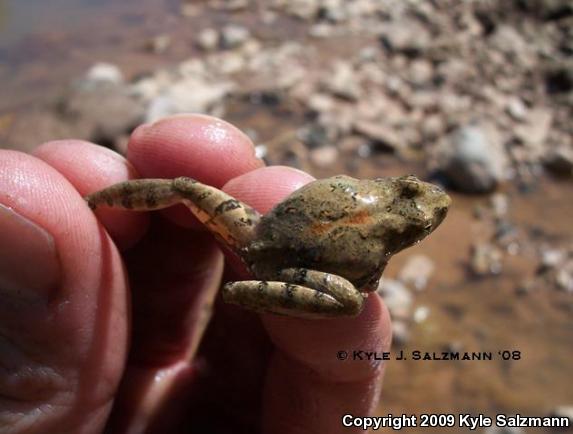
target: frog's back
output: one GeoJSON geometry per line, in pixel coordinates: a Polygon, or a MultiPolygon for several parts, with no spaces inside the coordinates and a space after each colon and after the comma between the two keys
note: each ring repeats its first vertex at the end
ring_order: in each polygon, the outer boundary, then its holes
{"type": "Polygon", "coordinates": [[[267,269],[278,269],[290,267],[305,267],[338,274],[349,279],[359,286],[365,285],[379,269],[383,254],[379,244],[369,244],[370,232],[374,226],[368,202],[364,200],[370,189],[367,182],[344,176],[337,176],[312,182],[293,193],[261,219],[258,229],[258,234],[255,249],[258,263],[264,263],[267,269]]]}

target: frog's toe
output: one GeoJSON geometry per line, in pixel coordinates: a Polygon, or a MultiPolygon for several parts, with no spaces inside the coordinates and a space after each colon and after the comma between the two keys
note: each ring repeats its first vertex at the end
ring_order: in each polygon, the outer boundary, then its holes
{"type": "Polygon", "coordinates": [[[343,305],[328,294],[304,286],[276,281],[239,281],[227,283],[222,289],[223,300],[228,303],[236,304],[255,311],[274,313],[303,318],[324,318],[346,315],[343,305]]]}

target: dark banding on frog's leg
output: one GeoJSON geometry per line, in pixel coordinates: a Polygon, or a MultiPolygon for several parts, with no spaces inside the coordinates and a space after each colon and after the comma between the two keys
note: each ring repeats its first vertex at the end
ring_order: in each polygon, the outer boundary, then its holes
{"type": "Polygon", "coordinates": [[[228,303],[236,304],[260,312],[266,312],[304,318],[326,318],[344,315],[344,306],[326,293],[300,285],[290,283],[274,281],[238,281],[225,284],[222,291],[223,300],[228,303]]]}
{"type": "Polygon", "coordinates": [[[351,316],[357,315],[362,309],[366,295],[359,291],[351,282],[344,278],[334,274],[303,268],[290,268],[279,271],[278,278],[283,281],[305,286],[329,295],[343,305],[344,314],[351,316]]]}
{"type": "Polygon", "coordinates": [[[238,249],[242,248],[255,237],[255,229],[260,219],[259,213],[252,208],[228,195],[217,188],[203,184],[193,179],[185,177],[181,177],[172,180],[162,179],[146,179],[126,181],[111,186],[86,197],[89,207],[94,210],[101,205],[138,211],[148,211],[166,208],[181,203],[187,206],[197,218],[228,245],[233,248],[238,249]]]}

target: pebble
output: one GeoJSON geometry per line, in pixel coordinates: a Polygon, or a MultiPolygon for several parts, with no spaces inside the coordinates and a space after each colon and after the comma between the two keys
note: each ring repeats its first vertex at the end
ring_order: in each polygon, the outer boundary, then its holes
{"type": "Polygon", "coordinates": [[[317,167],[322,168],[326,168],[332,165],[337,161],[339,154],[338,149],[334,146],[321,146],[310,150],[309,156],[311,163],[317,167]]]}
{"type": "Polygon", "coordinates": [[[427,49],[430,44],[430,35],[427,29],[417,21],[413,20],[393,21],[382,33],[380,37],[383,44],[389,51],[396,53],[402,53],[412,57],[418,56],[427,49]]]}
{"type": "Polygon", "coordinates": [[[250,31],[246,27],[234,24],[223,27],[220,35],[221,45],[223,48],[230,49],[236,48],[240,46],[249,40],[250,36],[250,31]]]}
{"type": "Polygon", "coordinates": [[[564,406],[559,406],[554,409],[550,412],[550,416],[555,417],[564,417],[568,419],[569,421],[570,426],[573,426],[573,405],[562,405],[564,406]]]}
{"type": "Polygon", "coordinates": [[[493,426],[485,429],[484,433],[487,434],[525,434],[525,431],[518,427],[501,427],[493,426]]]}
{"type": "Polygon", "coordinates": [[[392,345],[399,347],[406,345],[410,339],[411,335],[407,322],[402,320],[396,320],[392,322],[392,345]]]}
{"type": "Polygon", "coordinates": [[[398,274],[398,279],[407,285],[419,291],[425,289],[429,280],[435,269],[434,262],[428,257],[424,255],[411,255],[408,259],[398,274]]]}
{"type": "Polygon", "coordinates": [[[527,115],[524,123],[516,126],[514,132],[518,139],[535,150],[540,154],[544,152],[544,145],[550,132],[553,121],[553,117],[551,111],[546,108],[537,107],[537,108],[530,110],[527,115]]]}
{"type": "Polygon", "coordinates": [[[338,97],[353,101],[355,101],[360,97],[361,91],[354,69],[351,63],[345,61],[339,60],[332,65],[332,72],[323,81],[323,85],[327,91],[338,97]]]}
{"type": "Polygon", "coordinates": [[[426,306],[420,306],[415,309],[415,310],[413,314],[413,318],[414,322],[419,324],[424,322],[428,319],[430,312],[430,308],[426,306]]]}
{"type": "Polygon", "coordinates": [[[108,84],[119,85],[124,83],[124,77],[122,72],[118,66],[108,63],[101,62],[93,65],[87,72],[84,78],[81,82],[82,87],[93,87],[102,84],[108,84]]]}
{"type": "Polygon", "coordinates": [[[146,50],[152,53],[157,54],[161,54],[167,51],[167,50],[171,44],[172,40],[170,35],[165,34],[159,35],[154,37],[147,41],[145,45],[146,50]]]}
{"type": "Polygon", "coordinates": [[[507,216],[509,209],[509,199],[507,195],[502,193],[494,193],[490,198],[490,202],[494,217],[499,219],[507,216]]]}
{"type": "Polygon", "coordinates": [[[544,164],[550,171],[557,175],[567,177],[573,176],[573,147],[564,145],[563,145],[550,149],[544,157],[544,164]]]}
{"type": "Polygon", "coordinates": [[[400,149],[401,143],[400,138],[396,132],[391,128],[378,122],[363,120],[359,120],[354,123],[353,130],[356,133],[369,139],[377,145],[376,148],[379,150],[389,150],[394,152],[400,149]]]}
{"type": "Polygon", "coordinates": [[[470,263],[470,268],[473,273],[478,276],[496,275],[501,273],[502,267],[502,255],[498,248],[489,243],[482,242],[473,245],[472,247],[470,263]]]}
{"type": "Polygon", "coordinates": [[[190,76],[171,84],[161,91],[159,95],[153,98],[148,105],[146,117],[146,122],[153,122],[163,117],[179,113],[190,112],[199,113],[216,114],[223,100],[233,87],[232,83],[226,82],[222,82],[212,83],[200,77],[194,76],[190,76]]]}
{"type": "Polygon", "coordinates": [[[506,109],[509,115],[514,119],[518,121],[524,121],[527,116],[527,108],[523,101],[519,98],[512,98],[508,101],[506,109]]]}
{"type": "Polygon", "coordinates": [[[409,289],[402,283],[396,280],[385,278],[381,278],[377,291],[382,297],[391,314],[392,318],[407,320],[410,316],[413,302],[413,297],[409,289]]]}
{"type": "Polygon", "coordinates": [[[217,49],[219,45],[220,40],[220,36],[218,31],[212,28],[203,29],[199,34],[197,38],[197,44],[202,50],[207,51],[213,51],[217,49]]]}
{"type": "Polygon", "coordinates": [[[486,128],[476,125],[468,125],[458,129],[449,136],[442,148],[440,167],[453,186],[463,192],[472,193],[485,193],[493,191],[503,179],[507,160],[501,141],[496,129],[492,126],[486,128]]]}

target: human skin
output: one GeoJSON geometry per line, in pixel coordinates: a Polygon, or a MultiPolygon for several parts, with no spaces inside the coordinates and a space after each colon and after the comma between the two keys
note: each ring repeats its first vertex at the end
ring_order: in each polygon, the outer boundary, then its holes
{"type": "Polygon", "coordinates": [[[380,297],[371,294],[362,313],[356,318],[309,320],[257,314],[222,303],[216,295],[221,282],[246,277],[239,262],[231,256],[225,269],[221,248],[182,205],[154,214],[105,209],[92,213],[81,197],[114,183],[133,178],[172,178],[185,175],[220,188],[264,213],[291,192],[314,179],[306,173],[286,167],[266,167],[255,156],[250,139],[228,123],[207,116],[184,115],[141,126],[131,135],[126,159],[112,151],[84,141],[66,140],[44,143],[31,155],[0,149],[0,433],[163,433],[192,432],[275,433],[353,432],[340,424],[343,415],[369,416],[377,406],[384,365],[363,361],[339,361],[336,356],[339,350],[387,351],[390,341],[390,319],[380,297]],[[205,332],[211,304],[213,316],[205,332]]]}

